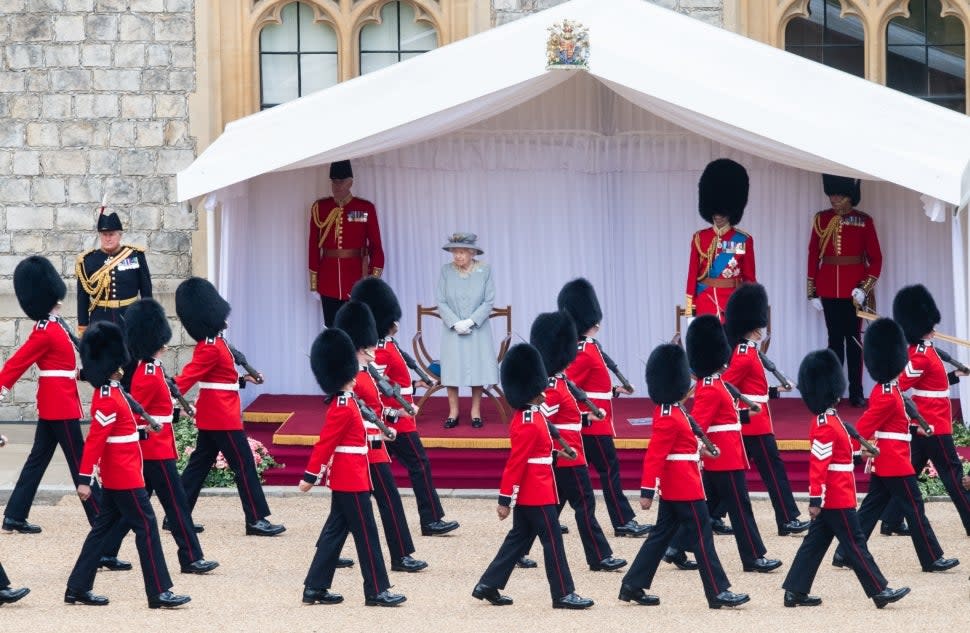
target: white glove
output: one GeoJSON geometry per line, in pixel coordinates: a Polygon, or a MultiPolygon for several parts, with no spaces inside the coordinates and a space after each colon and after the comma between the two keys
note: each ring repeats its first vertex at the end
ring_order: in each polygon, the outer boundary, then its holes
{"type": "Polygon", "coordinates": [[[823,311],[823,306],[820,298],[816,297],[809,300],[810,305],[820,312],[823,311]]]}
{"type": "Polygon", "coordinates": [[[460,335],[465,335],[471,332],[469,329],[463,326],[462,322],[456,322],[452,327],[453,330],[460,335]]]}
{"type": "Polygon", "coordinates": [[[687,317],[686,318],[686,324],[688,328],[689,328],[691,324],[694,320],[697,317],[691,316],[687,317]]]}
{"type": "Polygon", "coordinates": [[[857,305],[862,306],[865,302],[866,297],[866,293],[860,288],[854,288],[851,293],[852,299],[857,305]]]}
{"type": "Polygon", "coordinates": [[[456,322],[454,326],[455,330],[461,334],[470,332],[473,327],[475,326],[475,322],[471,319],[463,319],[463,320],[456,322]]]}

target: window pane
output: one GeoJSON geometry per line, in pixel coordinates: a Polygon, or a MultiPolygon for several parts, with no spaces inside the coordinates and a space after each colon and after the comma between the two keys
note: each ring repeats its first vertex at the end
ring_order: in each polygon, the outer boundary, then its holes
{"type": "Polygon", "coordinates": [[[295,52],[297,48],[297,3],[292,3],[283,8],[281,14],[282,24],[271,24],[264,26],[260,34],[260,52],[295,52]]]}
{"type": "Polygon", "coordinates": [[[437,33],[433,26],[427,22],[415,22],[415,12],[412,6],[402,2],[400,15],[401,29],[401,50],[425,51],[437,48],[437,33]]]}
{"type": "Polygon", "coordinates": [[[864,56],[864,46],[860,46],[824,48],[823,53],[823,63],[828,66],[838,69],[858,77],[865,77],[864,56]]]}
{"type": "Polygon", "coordinates": [[[297,54],[291,54],[261,55],[262,100],[263,104],[279,104],[299,97],[297,75],[297,54]]]}
{"type": "Polygon", "coordinates": [[[361,53],[361,75],[365,74],[393,64],[399,62],[397,53],[361,53]]]}
{"type": "Polygon", "coordinates": [[[911,17],[907,19],[897,18],[888,24],[887,71],[887,86],[942,106],[961,111],[965,103],[966,84],[965,80],[966,52],[964,44],[964,27],[961,21],[954,17],[941,18],[941,0],[910,0],[911,17]],[[944,42],[951,45],[931,46],[927,42],[944,42]]]}
{"type": "Polygon", "coordinates": [[[840,0],[812,0],[809,4],[809,17],[793,19],[786,28],[786,50],[798,55],[860,77],[865,76],[863,30],[860,20],[856,18],[842,19],[840,0]]]}
{"type": "Polygon", "coordinates": [[[926,50],[922,47],[889,47],[887,57],[887,86],[894,89],[916,96],[925,96],[927,92],[927,77],[923,58],[926,50]]]}
{"type": "Polygon", "coordinates": [[[381,24],[370,23],[362,28],[360,37],[361,51],[394,51],[398,50],[398,5],[398,1],[385,4],[381,11],[381,24]]]}
{"type": "Polygon", "coordinates": [[[305,95],[337,84],[338,71],[337,54],[320,54],[318,55],[302,55],[301,62],[302,94],[305,95]]]}
{"type": "Polygon", "coordinates": [[[322,22],[318,23],[314,22],[314,14],[312,8],[302,5],[300,13],[300,52],[337,52],[337,46],[336,35],[331,25],[322,22]]]}

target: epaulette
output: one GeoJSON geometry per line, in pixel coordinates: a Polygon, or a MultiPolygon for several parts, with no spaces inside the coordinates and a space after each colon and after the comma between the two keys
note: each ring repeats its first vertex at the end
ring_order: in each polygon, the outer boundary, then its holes
{"type": "Polygon", "coordinates": [[[110,385],[103,385],[100,389],[100,396],[103,397],[109,397],[111,388],[110,385]]]}
{"type": "Polygon", "coordinates": [[[891,383],[883,383],[882,386],[882,393],[885,394],[891,394],[893,391],[893,384],[891,383]]]}
{"type": "Polygon", "coordinates": [[[36,328],[40,330],[45,330],[50,321],[47,319],[43,319],[39,321],[38,321],[36,325],[36,328]]]}
{"type": "Polygon", "coordinates": [[[77,256],[77,263],[82,263],[85,258],[90,254],[94,252],[99,249],[90,249],[84,252],[83,252],[77,256]]]}
{"type": "Polygon", "coordinates": [[[529,410],[530,411],[524,411],[523,414],[523,423],[527,423],[531,424],[533,421],[533,411],[529,410]]]}
{"type": "Polygon", "coordinates": [[[216,339],[214,338],[216,337],[207,337],[204,342],[207,344],[215,344],[216,339]]]}
{"type": "Polygon", "coordinates": [[[746,343],[740,343],[738,346],[738,353],[741,354],[746,354],[748,350],[748,344],[746,343]]]}
{"type": "Polygon", "coordinates": [[[714,379],[712,376],[708,376],[703,379],[703,383],[706,387],[707,386],[713,385],[714,379]]]}
{"type": "Polygon", "coordinates": [[[580,341],[579,340],[577,347],[578,351],[584,351],[587,344],[588,343],[584,340],[580,341]]]}
{"type": "Polygon", "coordinates": [[[827,424],[827,417],[825,413],[817,415],[817,425],[820,426],[827,424]]]}
{"type": "Polygon", "coordinates": [[[550,388],[555,388],[557,379],[555,376],[551,376],[548,380],[547,387],[550,388]]]}
{"type": "Polygon", "coordinates": [[[340,395],[337,399],[337,405],[340,406],[347,406],[348,402],[348,396],[346,395],[340,395]]]}
{"type": "Polygon", "coordinates": [[[919,342],[921,343],[917,344],[916,349],[917,353],[925,353],[926,349],[926,347],[925,342],[919,342]]]}
{"type": "Polygon", "coordinates": [[[140,252],[141,253],[145,252],[146,248],[142,246],[132,245],[128,244],[124,244],[120,247],[123,248],[129,248],[136,252],[140,252]]]}
{"type": "Polygon", "coordinates": [[[386,339],[380,339],[377,344],[377,348],[380,349],[385,349],[386,345],[386,339]]]}
{"type": "Polygon", "coordinates": [[[743,230],[738,228],[739,227],[732,227],[736,233],[743,235],[750,238],[750,234],[743,230]]]}
{"type": "Polygon", "coordinates": [[[145,366],[145,374],[148,375],[154,375],[155,373],[155,364],[153,363],[147,363],[145,366]]]}
{"type": "Polygon", "coordinates": [[[672,409],[672,405],[668,404],[664,404],[661,408],[661,415],[666,416],[667,416],[671,415],[672,409]]]}

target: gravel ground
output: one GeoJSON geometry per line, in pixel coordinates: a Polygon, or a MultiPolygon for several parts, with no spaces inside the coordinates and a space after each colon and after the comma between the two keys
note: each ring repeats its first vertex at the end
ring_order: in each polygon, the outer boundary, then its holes
{"type": "MultiPolygon", "coordinates": [[[[515,598],[514,606],[499,608],[471,599],[470,591],[496,551],[512,521],[498,522],[491,499],[445,499],[448,518],[460,520],[463,527],[446,537],[416,537],[417,555],[431,565],[419,574],[392,573],[391,580],[409,601],[397,609],[365,608],[358,568],[338,571],[333,589],[346,597],[343,605],[301,605],[302,582],[330,502],[327,496],[270,498],[275,520],[284,522],[289,530],[279,538],[244,537],[242,513],[236,498],[202,497],[194,517],[207,527],[200,537],[207,556],[220,561],[222,566],[207,576],[179,575],[174,540],[163,532],[163,542],[177,592],[191,594],[193,601],[178,611],[148,610],[132,537],[128,537],[120,555],[136,563],[132,572],[99,572],[94,590],[112,599],[107,607],[66,606],[62,601],[65,583],[88,527],[75,497],[65,497],[57,505],[35,507],[30,518],[45,529],[41,535],[1,534],[0,557],[16,586],[29,586],[33,592],[21,602],[0,609],[2,630],[85,631],[155,630],[187,631],[420,631],[428,629],[452,632],[521,630],[537,621],[545,629],[567,631],[683,631],[752,632],[754,627],[768,625],[774,630],[869,631],[954,630],[967,616],[970,543],[950,503],[929,503],[928,513],[948,556],[964,557],[966,564],[943,574],[922,574],[908,538],[874,536],[870,548],[892,587],[911,586],[912,594],[880,611],[864,595],[853,573],[822,564],[813,592],[825,600],[820,608],[783,609],[780,585],[801,538],[779,537],[767,528],[773,524],[769,502],[756,499],[755,509],[769,552],[787,563],[774,574],[743,573],[732,537],[715,536],[718,551],[735,591],[751,593],[752,602],[738,609],[708,610],[696,572],[683,572],[663,563],[651,590],[663,601],[659,607],[638,607],[616,600],[621,574],[588,571],[571,514],[564,521],[573,528],[565,539],[578,593],[596,600],[596,606],[585,612],[552,611],[538,544],[533,552],[541,568],[515,571],[505,592],[515,598]]],[[[632,561],[642,540],[609,538],[616,555],[632,561]]],[[[413,498],[404,498],[412,528],[418,524],[413,498]]],[[[350,538],[344,554],[357,558],[350,538]]],[[[653,521],[654,511],[641,513],[640,520],[653,521]]],[[[600,520],[607,519],[600,505],[600,520]]]]}

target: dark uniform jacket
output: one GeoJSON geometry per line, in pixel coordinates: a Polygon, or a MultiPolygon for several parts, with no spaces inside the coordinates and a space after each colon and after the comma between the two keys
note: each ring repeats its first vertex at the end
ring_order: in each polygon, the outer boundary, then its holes
{"type": "Polygon", "coordinates": [[[78,323],[82,328],[95,321],[102,320],[119,322],[128,306],[140,298],[150,298],[152,294],[151,278],[143,247],[123,245],[114,257],[99,249],[93,249],[78,256],[76,265],[77,285],[78,323]]]}

